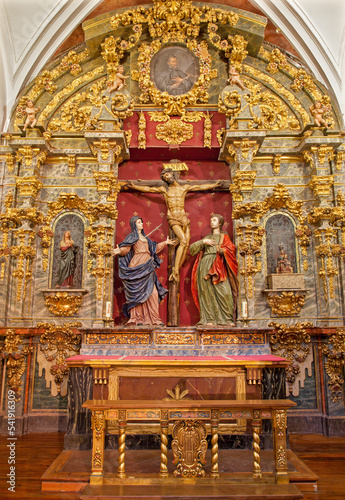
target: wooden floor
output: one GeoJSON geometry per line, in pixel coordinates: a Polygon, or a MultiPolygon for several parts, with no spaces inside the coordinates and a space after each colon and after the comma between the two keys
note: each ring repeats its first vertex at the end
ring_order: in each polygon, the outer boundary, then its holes
{"type": "MultiPolygon", "coordinates": [[[[43,474],[63,449],[63,433],[57,433],[53,434],[29,434],[17,438],[15,450],[16,456],[16,480],[15,493],[9,492],[6,476],[9,472],[8,460],[10,455],[7,438],[1,435],[0,462],[0,500],[14,499],[40,499],[67,499],[72,500],[80,498],[81,493],[42,492],[40,479],[43,474]]],[[[304,492],[304,500],[345,500],[345,438],[329,438],[319,435],[290,435],[290,447],[319,477],[318,492],[304,492]]]]}

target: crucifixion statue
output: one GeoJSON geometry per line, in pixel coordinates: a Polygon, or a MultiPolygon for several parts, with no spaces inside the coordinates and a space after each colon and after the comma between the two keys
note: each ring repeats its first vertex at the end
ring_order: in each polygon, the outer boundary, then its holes
{"type": "Polygon", "coordinates": [[[152,185],[152,183],[143,184],[141,181],[134,182],[128,181],[127,186],[140,192],[162,194],[166,203],[167,211],[167,219],[170,227],[177,239],[177,244],[173,251],[175,255],[169,255],[169,266],[171,270],[169,278],[169,310],[168,314],[169,318],[168,322],[169,326],[177,326],[179,319],[179,306],[178,302],[179,292],[180,269],[186,258],[190,240],[190,221],[187,217],[184,206],[187,193],[193,191],[204,191],[213,189],[223,187],[224,181],[209,182],[197,182],[191,183],[187,181],[182,183],[179,179],[178,166],[179,162],[173,161],[168,167],[163,169],[161,173],[161,179],[164,185],[152,185]]]}

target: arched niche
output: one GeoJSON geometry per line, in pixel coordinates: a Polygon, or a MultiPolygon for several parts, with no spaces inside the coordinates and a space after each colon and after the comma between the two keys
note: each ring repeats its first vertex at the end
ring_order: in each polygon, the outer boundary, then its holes
{"type": "Polygon", "coordinates": [[[83,276],[85,251],[84,250],[84,239],[85,221],[81,216],[73,212],[66,212],[58,216],[54,224],[54,228],[53,251],[51,256],[50,275],[50,288],[52,289],[57,288],[58,279],[61,257],[60,243],[66,231],[70,231],[72,239],[78,247],[78,252],[76,253],[75,268],[73,276],[73,289],[83,289],[83,276]]]}
{"type": "Polygon", "coordinates": [[[291,265],[294,274],[299,272],[299,269],[295,233],[296,228],[295,223],[292,217],[285,213],[279,212],[271,215],[267,218],[265,226],[266,242],[266,261],[267,275],[275,274],[277,267],[277,261],[279,254],[279,246],[284,244],[284,248],[291,265]]]}

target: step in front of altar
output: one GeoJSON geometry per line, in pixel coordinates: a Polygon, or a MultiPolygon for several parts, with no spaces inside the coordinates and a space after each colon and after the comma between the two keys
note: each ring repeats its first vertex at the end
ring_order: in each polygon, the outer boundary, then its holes
{"type": "Polygon", "coordinates": [[[136,327],[121,327],[109,329],[95,329],[83,331],[83,340],[80,355],[110,356],[114,355],[153,356],[206,356],[229,355],[266,355],[271,353],[269,345],[269,334],[275,330],[268,328],[205,327],[149,327],[140,326],[136,327]]]}

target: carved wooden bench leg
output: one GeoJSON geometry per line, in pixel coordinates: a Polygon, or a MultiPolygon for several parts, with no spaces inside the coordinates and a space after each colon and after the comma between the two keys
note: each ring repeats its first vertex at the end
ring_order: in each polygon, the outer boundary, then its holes
{"type": "Polygon", "coordinates": [[[117,473],[118,478],[126,478],[125,469],[125,445],[126,415],[126,411],[119,411],[118,427],[119,427],[118,450],[118,464],[119,462],[117,473]]]}
{"type": "Polygon", "coordinates": [[[215,479],[219,478],[218,455],[218,434],[219,414],[219,410],[212,410],[211,417],[211,452],[212,458],[211,477],[215,479]]]}
{"type": "Polygon", "coordinates": [[[161,423],[160,421],[161,428],[161,456],[160,471],[159,476],[165,478],[163,477],[168,477],[167,461],[168,463],[167,455],[168,447],[167,449],[168,441],[168,428],[169,422],[168,415],[168,411],[161,411],[161,423]]]}
{"type": "Polygon", "coordinates": [[[287,465],[286,438],[286,434],[287,412],[285,409],[274,409],[273,428],[274,452],[275,457],[276,477],[276,482],[279,484],[289,484],[289,479],[287,465]]]}
{"type": "Polygon", "coordinates": [[[252,427],[253,433],[253,453],[254,457],[253,470],[253,478],[257,479],[262,477],[261,469],[260,464],[260,439],[259,434],[261,425],[260,412],[259,410],[254,410],[253,413],[252,427]]]}
{"type": "Polygon", "coordinates": [[[91,425],[93,433],[92,456],[92,469],[90,479],[90,484],[102,484],[103,482],[104,470],[103,472],[104,456],[104,446],[105,424],[105,418],[104,411],[92,411],[91,425]]]}

